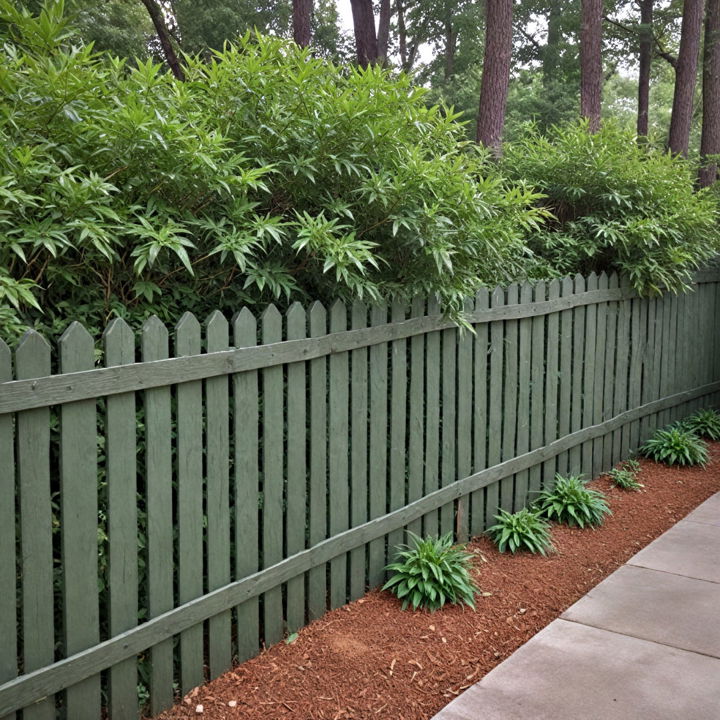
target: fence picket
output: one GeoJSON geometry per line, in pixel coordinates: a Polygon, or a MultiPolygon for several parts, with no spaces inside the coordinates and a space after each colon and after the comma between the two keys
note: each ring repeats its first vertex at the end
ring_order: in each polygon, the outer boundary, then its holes
{"type": "MultiPolygon", "coordinates": [[[[235,579],[240,579],[258,571],[260,542],[259,527],[259,371],[250,371],[233,375],[233,399],[234,487],[235,579]]],[[[238,660],[243,661],[255,655],[259,647],[260,623],[259,597],[252,597],[237,607],[237,650],[238,660]]],[[[248,308],[243,308],[233,319],[233,340],[235,347],[248,347],[257,345],[258,336],[257,321],[248,308]]]]}
{"type": "MultiPolygon", "coordinates": [[[[329,437],[329,528],[331,537],[349,529],[349,479],[348,456],[349,406],[348,383],[349,385],[348,352],[331,354],[329,372],[329,425],[331,429],[329,437]]],[[[341,554],[330,562],[330,609],[342,606],[347,602],[347,554],[341,554]]],[[[342,302],[337,302],[330,308],[330,333],[341,332],[347,329],[347,308],[342,302]]]]}
{"type": "MultiPolygon", "coordinates": [[[[16,585],[17,579],[16,558],[15,506],[16,490],[15,486],[16,474],[14,439],[14,419],[11,414],[0,415],[0,456],[4,470],[0,475],[0,495],[4,500],[0,505],[0,547],[4,549],[0,555],[0,587],[5,589],[0,594],[0,685],[17,676],[17,634],[16,585]]],[[[6,343],[0,338],[0,383],[13,380],[12,367],[12,354],[6,343]]],[[[2,720],[15,720],[15,713],[9,713],[2,720]]]]}
{"type": "MultiPolygon", "coordinates": [[[[440,486],[444,487],[452,483],[457,479],[456,468],[456,373],[457,328],[442,331],[441,339],[441,453],[440,486]]],[[[439,519],[439,533],[444,534],[455,531],[454,504],[450,503],[440,508],[439,519]]]]}
{"type": "MultiPolygon", "coordinates": [[[[472,361],[473,343],[473,337],[466,329],[458,336],[457,347],[457,467],[455,480],[461,479],[471,474],[472,470],[472,407],[473,383],[472,379],[473,367],[472,361]]],[[[464,542],[469,538],[470,518],[469,497],[458,499],[457,508],[456,535],[458,539],[464,542]]],[[[464,310],[467,314],[472,311],[472,305],[468,300],[464,310]]]]}
{"type": "MultiPolygon", "coordinates": [[[[287,369],[288,394],[287,399],[287,499],[286,522],[287,555],[293,555],[305,548],[307,463],[306,450],[307,433],[306,426],[306,363],[291,363],[287,369]]],[[[297,630],[305,623],[305,575],[300,575],[287,582],[287,624],[289,633],[297,630]]],[[[301,304],[296,302],[289,309],[286,315],[287,331],[288,340],[305,338],[307,333],[305,311],[301,304]]]]}
{"type": "MultiPolygon", "coordinates": [[[[406,464],[407,450],[406,445],[407,399],[407,340],[401,339],[391,343],[391,376],[389,405],[390,409],[390,443],[388,489],[388,510],[396,510],[406,504],[406,464]]],[[[395,548],[406,540],[404,531],[400,529],[388,535],[388,561],[394,556],[395,548]]],[[[406,308],[399,302],[393,302],[391,309],[391,323],[402,322],[406,316],[406,308]]]]}
{"type": "MultiPolygon", "coordinates": [[[[572,370],[571,426],[571,432],[575,432],[582,427],[583,383],[583,363],[579,362],[580,358],[584,358],[585,330],[585,322],[586,308],[573,308],[573,356],[575,360],[572,370]]],[[[578,475],[582,473],[582,447],[573,447],[569,452],[569,474],[578,475]]],[[[584,293],[586,288],[585,279],[580,275],[575,275],[574,280],[574,294],[584,293]]]]}
{"type": "MultiPolygon", "coordinates": [[[[439,452],[438,448],[440,436],[439,416],[440,394],[440,332],[433,332],[426,335],[426,386],[425,390],[426,400],[425,471],[424,482],[425,494],[431,492],[439,487],[439,452]]],[[[437,511],[432,511],[423,520],[423,535],[437,535],[439,531],[437,511]]],[[[427,312],[430,316],[439,314],[439,308],[436,299],[432,298],[428,300],[427,312]]]]}
{"type": "MultiPolygon", "coordinates": [[[[144,396],[146,445],[145,467],[146,471],[148,615],[152,619],[173,608],[173,509],[171,442],[171,391],[170,386],[148,389],[144,396]]],[[[150,708],[153,715],[173,705],[173,642],[171,637],[153,646],[150,651],[150,708]]],[[[155,315],[143,324],[141,345],[143,362],[148,362],[168,358],[168,330],[155,315]]]]}
{"type": "MultiPolygon", "coordinates": [[[[370,416],[373,420],[370,424],[369,506],[369,518],[372,519],[380,516],[386,512],[387,491],[387,454],[388,432],[387,401],[388,379],[388,347],[386,342],[370,347],[369,368],[370,388],[370,416]]],[[[368,546],[368,581],[370,586],[381,585],[385,576],[384,568],[386,555],[385,537],[372,540],[368,546]]],[[[387,306],[379,305],[371,309],[371,325],[375,326],[387,323],[387,306]]]]}
{"type": "MultiPolygon", "coordinates": [[[[52,530],[49,447],[50,443],[50,412],[48,408],[38,408],[17,413],[17,453],[20,524],[22,601],[21,605],[22,651],[23,670],[27,673],[53,663],[55,637],[54,626],[52,530]]],[[[35,331],[27,331],[21,340],[16,351],[16,378],[21,379],[50,375],[50,345],[35,331]]],[[[52,720],[56,717],[53,697],[42,700],[23,710],[23,720],[52,720]]]]}
{"type": "MultiPolygon", "coordinates": [[[[573,314],[571,309],[560,312],[560,353],[558,379],[559,389],[558,436],[562,437],[570,433],[571,423],[573,352],[573,314]]],[[[561,453],[557,459],[557,472],[566,476],[571,471],[569,453],[561,453]]],[[[564,278],[561,283],[561,297],[568,297],[574,294],[574,285],[571,278],[564,278]]]]}
{"type": "MultiPolygon", "coordinates": [[[[595,366],[592,387],[592,425],[602,422],[604,406],[604,383],[605,379],[604,366],[606,355],[606,346],[608,303],[604,302],[596,305],[595,366]]],[[[603,469],[603,438],[596,438],[592,444],[592,465],[586,468],[586,477],[591,478],[599,474],[603,469]]],[[[598,289],[604,290],[608,288],[608,276],[603,272],[598,278],[598,289]]]]}
{"type": "MultiPolygon", "coordinates": [[[[502,425],[503,426],[501,455],[503,461],[515,456],[517,412],[517,384],[516,380],[518,371],[518,340],[519,320],[512,320],[504,322],[504,353],[505,357],[504,366],[502,425]]],[[[515,503],[515,477],[508,477],[501,482],[500,489],[500,506],[511,512],[515,503]]],[[[506,290],[506,305],[517,305],[519,297],[519,289],[517,284],[512,284],[506,290]]]]}
{"type": "MultiPolygon", "coordinates": [[[[624,299],[618,306],[616,355],[616,370],[613,409],[613,414],[617,415],[629,409],[628,400],[628,380],[631,346],[630,327],[632,302],[624,299]]],[[[630,437],[629,426],[613,432],[613,453],[611,462],[613,466],[621,460],[629,459],[630,453],[630,437]]]]}
{"type": "MultiPolygon", "coordinates": [[[[425,361],[425,338],[421,335],[415,335],[410,342],[411,359],[410,365],[408,465],[408,496],[409,502],[419,499],[423,494],[425,415],[424,401],[425,361]]],[[[418,298],[413,302],[412,311],[412,317],[423,317],[425,313],[425,304],[424,299],[418,298]]],[[[422,520],[417,520],[409,525],[409,529],[417,535],[422,534],[422,520]]]]}
{"type": "MultiPolygon", "coordinates": [[[[531,363],[531,409],[530,432],[530,449],[534,450],[542,446],[544,442],[545,410],[544,406],[545,392],[545,364],[546,360],[545,347],[545,317],[532,318],[531,335],[532,340],[531,363]]],[[[541,464],[528,470],[528,489],[529,497],[534,499],[533,493],[537,493],[547,481],[543,477],[541,464]]],[[[546,286],[544,282],[540,282],[535,285],[534,294],[534,302],[543,302],[546,298],[546,286]]]]}
{"type": "MultiPolygon", "coordinates": [[[[559,315],[555,313],[547,317],[545,373],[544,424],[544,443],[546,444],[556,439],[558,435],[557,425],[558,415],[558,379],[560,346],[559,323],[559,315]]],[[[544,463],[542,471],[543,483],[553,479],[557,471],[557,459],[553,458],[544,463]]],[[[554,300],[560,297],[561,287],[559,280],[555,279],[548,284],[548,300],[554,300]]]]}
{"type": "MultiPolygon", "coordinates": [[[[488,358],[489,349],[488,334],[489,330],[487,322],[475,326],[475,334],[473,368],[474,377],[473,382],[473,457],[472,462],[473,472],[477,472],[485,468],[487,464],[487,404],[488,400],[487,393],[488,358]]],[[[485,530],[487,518],[486,503],[486,488],[472,492],[470,505],[471,521],[471,534],[476,535],[485,530]]],[[[477,292],[475,300],[475,312],[486,310],[490,307],[490,296],[488,291],[484,289],[477,292]]]]}
{"type": "MultiPolygon", "coordinates": [[[[603,400],[602,421],[609,420],[614,413],[615,382],[618,315],[618,303],[609,303],[607,307],[606,322],[606,333],[605,350],[603,366],[604,373],[603,388],[603,400]]],[[[600,471],[607,471],[613,466],[613,433],[603,438],[602,449],[602,460],[600,471]]],[[[617,275],[613,273],[608,280],[608,286],[612,289],[617,288],[619,284],[617,275]]]]}
{"type": "MultiPolygon", "coordinates": [[[[631,302],[631,332],[629,376],[628,383],[628,402],[631,407],[636,407],[641,404],[642,381],[642,358],[644,353],[645,335],[643,328],[643,318],[642,309],[644,302],[634,298],[631,302]]],[[[637,450],[640,444],[640,421],[630,422],[629,431],[629,443],[631,451],[637,450]]]]}
{"type": "MultiPolygon", "coordinates": [[[[597,348],[597,321],[598,309],[596,304],[586,307],[585,332],[585,348],[583,372],[583,405],[582,422],[583,426],[589,426],[593,424],[595,416],[594,402],[595,398],[595,368],[597,348]]],[[[591,473],[594,465],[593,441],[584,444],[582,448],[582,464],[583,472],[586,476],[591,473]]],[[[591,273],[587,281],[587,291],[598,289],[598,279],[595,273],[591,273]]]]}
{"type": "MultiPolygon", "coordinates": [[[[226,375],[205,380],[206,411],[207,493],[207,562],[208,590],[212,591],[230,582],[230,526],[229,457],[230,449],[229,380],[226,375]]],[[[227,611],[209,619],[208,625],[208,645],[209,675],[212,680],[231,667],[232,656],[231,641],[231,613],[227,611]]],[[[229,347],[229,324],[221,312],[215,311],[207,318],[205,326],[207,353],[225,350],[229,347]]]]}
{"type": "MultiPolygon", "coordinates": [[[[502,422],[504,343],[504,321],[494,321],[490,327],[490,371],[488,407],[488,442],[487,461],[489,466],[500,464],[502,457],[502,422]]],[[[487,522],[491,523],[493,518],[498,512],[501,504],[500,485],[496,484],[487,488],[486,503],[487,522]]],[[[492,293],[491,300],[491,308],[505,306],[505,292],[497,287],[492,293]]]]}
{"type": "MultiPolygon", "coordinates": [[[[126,393],[108,397],[106,413],[106,449],[109,561],[109,632],[112,637],[136,626],[138,619],[138,543],[136,413],[135,393],[126,393]]],[[[131,658],[111,667],[109,674],[109,713],[113,720],[135,717],[138,713],[137,685],[138,681],[136,658],[131,658]]],[[[111,321],[104,335],[105,357],[106,367],[135,363],[135,338],[132,330],[122,318],[111,321]]]]}
{"type": "MultiPolygon", "coordinates": [[[[367,521],[368,516],[368,348],[360,348],[352,352],[351,359],[351,516],[351,525],[355,527],[367,521]]],[[[349,557],[350,599],[355,600],[364,594],[366,587],[366,547],[360,547],[352,550],[349,557]]],[[[351,310],[351,325],[353,329],[361,329],[368,325],[368,309],[363,303],[355,302],[351,310]]]]}
{"type": "MultiPolygon", "coordinates": [[[[327,532],[327,513],[326,509],[327,489],[327,359],[323,357],[310,361],[310,476],[309,524],[309,543],[311,547],[325,539],[327,532]]],[[[308,576],[308,615],[311,620],[320,617],[325,611],[327,606],[325,565],[310,569],[308,576]]],[[[327,312],[320,302],[314,302],[309,311],[310,337],[324,336],[327,332],[327,312]]]]}
{"type": "MultiPolygon", "coordinates": [[[[282,366],[273,366],[262,371],[262,390],[263,394],[262,413],[262,548],[263,569],[280,561],[283,556],[283,513],[285,476],[284,457],[284,383],[282,366]]],[[[282,586],[278,586],[263,594],[263,624],[265,645],[270,646],[280,641],[283,636],[282,586]]],[[[262,338],[264,345],[282,341],[282,317],[275,305],[270,305],[262,314],[262,338]]]]}
{"type": "MultiPolygon", "coordinates": [[[[530,394],[531,360],[532,320],[527,317],[519,321],[519,360],[517,381],[518,395],[517,434],[516,453],[522,454],[530,450],[530,394]]],[[[522,471],[516,475],[513,508],[515,512],[529,504],[529,471],[522,471]]],[[[531,303],[533,291],[530,283],[526,283],[521,286],[519,300],[521,304],[531,303]]]]}

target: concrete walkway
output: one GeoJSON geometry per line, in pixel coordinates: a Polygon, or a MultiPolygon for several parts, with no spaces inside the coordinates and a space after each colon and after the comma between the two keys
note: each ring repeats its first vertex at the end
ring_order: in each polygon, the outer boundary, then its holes
{"type": "Polygon", "coordinates": [[[436,715],[434,720],[566,720],[720,720],[720,496],[719,492],[627,562],[481,680],[436,715]]]}

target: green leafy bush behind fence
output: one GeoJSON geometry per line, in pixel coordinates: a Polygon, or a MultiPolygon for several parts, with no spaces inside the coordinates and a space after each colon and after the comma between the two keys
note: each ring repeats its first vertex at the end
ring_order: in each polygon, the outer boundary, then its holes
{"type": "Polygon", "coordinates": [[[560,472],[594,475],[629,455],[656,427],[716,401],[720,393],[719,340],[720,276],[706,272],[689,294],[642,298],[603,274],[480,292],[465,308],[476,333],[461,332],[438,313],[437,303],[416,300],[411,307],[293,305],[284,316],[272,305],[258,318],[245,308],[230,321],[214,312],[203,325],[186,313],[172,332],[154,317],[136,334],[121,320],[112,321],[100,344],[77,322],[60,338],[57,355],[38,333],[27,333],[14,353],[0,343],[0,641],[0,718],[23,708],[24,718],[98,718],[104,704],[113,718],[137,717],[139,695],[155,713],[183,693],[306,623],[383,582],[390,549],[405,539],[404,528],[423,534],[454,532],[461,539],[485,529],[499,509],[516,510],[560,472]]]}

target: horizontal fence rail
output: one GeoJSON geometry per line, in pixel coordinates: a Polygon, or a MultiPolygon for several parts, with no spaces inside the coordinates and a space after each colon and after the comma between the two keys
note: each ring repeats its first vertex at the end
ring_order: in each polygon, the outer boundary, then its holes
{"type": "Polygon", "coordinates": [[[176,698],[322,614],[355,598],[384,580],[384,567],[408,528],[423,534],[453,532],[461,540],[483,531],[499,508],[520,509],[560,471],[596,475],[628,456],[652,431],[720,398],[720,274],[699,273],[692,293],[640,299],[614,277],[592,276],[480,292],[466,307],[475,334],[460,331],[441,316],[433,300],[389,307],[293,305],[284,316],[271,305],[259,319],[244,309],[231,322],[216,312],[203,324],[185,314],[171,334],[155,317],[145,322],[139,340],[121,319],[112,322],[103,336],[103,368],[97,367],[95,340],[76,322],[60,337],[56,359],[44,338],[28,332],[13,353],[0,341],[0,493],[0,718],[99,718],[132,718],[161,711],[176,698]]]}

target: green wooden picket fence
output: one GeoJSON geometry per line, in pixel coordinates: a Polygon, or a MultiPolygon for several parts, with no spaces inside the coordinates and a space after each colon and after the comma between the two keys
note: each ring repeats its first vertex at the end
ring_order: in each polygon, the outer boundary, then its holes
{"type": "Polygon", "coordinates": [[[272,305],[258,318],[245,308],[230,322],[216,311],[202,324],[186,313],[171,334],[157,318],[147,320],[138,338],[122,320],[112,321],[99,344],[76,322],[59,338],[57,355],[43,337],[29,331],[13,353],[0,341],[0,718],[91,720],[136,718],[145,692],[151,714],[164,709],[177,697],[319,616],[383,582],[385,564],[407,528],[426,535],[454,531],[460,540],[483,531],[499,507],[519,509],[559,471],[596,475],[630,454],[654,429],[720,398],[720,273],[697,275],[693,293],[642,300],[614,277],[583,277],[481,292],[466,308],[476,333],[462,332],[441,317],[434,302],[416,301],[410,307],[293,305],[284,317],[272,305]]]}

